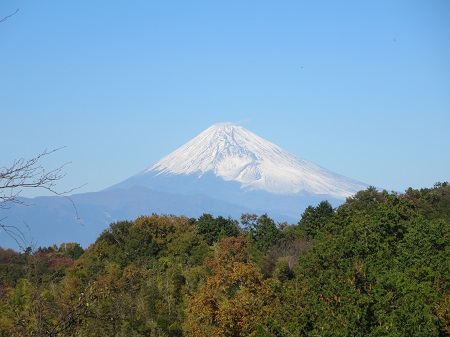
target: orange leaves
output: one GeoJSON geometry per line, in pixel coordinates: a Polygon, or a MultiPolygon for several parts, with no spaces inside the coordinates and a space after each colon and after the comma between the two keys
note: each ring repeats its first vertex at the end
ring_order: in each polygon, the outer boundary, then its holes
{"type": "Polygon", "coordinates": [[[214,260],[218,263],[237,262],[248,262],[248,253],[247,249],[249,245],[248,240],[242,236],[238,237],[231,237],[223,239],[216,247],[215,258],[214,260]]]}

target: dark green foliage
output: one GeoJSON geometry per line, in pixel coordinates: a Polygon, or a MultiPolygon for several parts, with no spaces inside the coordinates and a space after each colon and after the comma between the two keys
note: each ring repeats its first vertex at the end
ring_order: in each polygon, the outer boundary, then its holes
{"type": "Polygon", "coordinates": [[[64,255],[68,257],[73,259],[77,259],[84,253],[84,249],[77,243],[71,243],[69,244],[65,243],[67,244],[62,244],[59,249],[59,251],[64,253],[64,255]]]}
{"type": "Polygon", "coordinates": [[[10,249],[5,250],[0,247],[0,300],[6,292],[9,287],[14,287],[19,279],[25,276],[26,272],[26,255],[18,253],[10,249]]]}
{"type": "Polygon", "coordinates": [[[250,230],[250,234],[252,239],[252,243],[258,250],[262,252],[266,252],[282,238],[282,233],[280,229],[278,229],[275,223],[267,214],[263,214],[258,218],[254,227],[250,230]]]}
{"type": "Polygon", "coordinates": [[[419,191],[413,192],[410,194],[406,193],[406,197],[408,197],[415,194],[421,196],[418,200],[418,205],[422,214],[428,218],[444,218],[450,220],[450,185],[446,182],[442,183],[436,183],[433,188],[426,189],[422,189],[419,191]]]}
{"type": "Polygon", "coordinates": [[[257,214],[253,214],[245,213],[241,215],[241,223],[246,231],[249,232],[255,229],[255,228],[258,218],[257,214]]]}
{"type": "Polygon", "coordinates": [[[445,325],[445,320],[436,316],[436,307],[450,291],[450,272],[448,266],[450,259],[450,222],[442,219],[438,221],[424,218],[410,199],[385,192],[378,192],[371,188],[357,194],[338,209],[331,224],[320,232],[308,254],[301,257],[299,272],[305,276],[302,281],[309,290],[305,299],[305,305],[311,308],[309,319],[311,326],[304,333],[311,334],[366,336],[441,336],[448,335],[440,328],[445,325]]]}
{"type": "Polygon", "coordinates": [[[221,216],[219,216],[216,218],[209,214],[204,214],[200,216],[197,222],[197,227],[199,234],[203,235],[205,242],[211,245],[216,242],[225,237],[236,236],[239,234],[238,222],[230,218],[226,219],[221,216]]]}
{"type": "Polygon", "coordinates": [[[309,206],[304,211],[298,224],[300,232],[310,240],[315,238],[318,233],[332,218],[334,214],[334,210],[331,204],[327,201],[322,201],[317,207],[309,206]]]}

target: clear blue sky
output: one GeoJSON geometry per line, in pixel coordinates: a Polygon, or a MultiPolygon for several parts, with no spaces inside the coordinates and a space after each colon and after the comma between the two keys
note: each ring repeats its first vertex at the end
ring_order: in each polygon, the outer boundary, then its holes
{"type": "Polygon", "coordinates": [[[352,1],[105,1],[62,1],[58,0],[24,1],[0,1],[0,18],[20,9],[16,14],[0,24],[0,106],[1,166],[10,164],[15,158],[32,156],[44,150],[67,146],[42,163],[50,169],[71,160],[66,170],[67,175],[58,185],[60,191],[87,183],[79,192],[97,191],[121,181],[151,165],[213,124],[220,122],[234,122],[291,152],[328,169],[363,182],[390,190],[403,191],[407,188],[431,187],[435,182],[450,180],[450,0],[352,1]]]}

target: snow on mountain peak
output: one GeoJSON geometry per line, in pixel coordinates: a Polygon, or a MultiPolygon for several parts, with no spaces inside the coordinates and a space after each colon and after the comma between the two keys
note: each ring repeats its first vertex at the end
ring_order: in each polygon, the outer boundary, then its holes
{"type": "Polygon", "coordinates": [[[242,188],[246,190],[263,190],[277,194],[294,194],[302,192],[308,192],[316,194],[325,194],[339,198],[345,198],[366,187],[366,185],[339,175],[318,166],[286,151],[272,143],[254,134],[243,127],[227,123],[222,123],[213,125],[185,144],[165,157],[142,173],[173,174],[195,175],[199,178],[205,174],[210,172],[226,181],[236,181],[240,183],[242,188]]]}

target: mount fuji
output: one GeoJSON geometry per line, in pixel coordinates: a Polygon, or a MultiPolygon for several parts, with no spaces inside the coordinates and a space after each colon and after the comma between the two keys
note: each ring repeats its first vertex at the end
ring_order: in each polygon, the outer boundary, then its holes
{"type": "Polygon", "coordinates": [[[365,189],[367,185],[337,174],[305,160],[288,152],[242,127],[227,123],[213,125],[184,145],[142,172],[112,187],[113,188],[128,188],[135,185],[181,193],[189,193],[201,191],[215,194],[207,187],[213,176],[223,182],[230,182],[238,186],[241,192],[259,191],[281,196],[310,195],[325,195],[334,199],[345,199],[360,190],[365,189]],[[169,184],[172,179],[182,179],[185,184],[169,184]]]}
{"type": "MultiPolygon", "coordinates": [[[[97,192],[75,194],[69,197],[77,207],[75,212],[71,201],[57,196],[23,199],[24,204],[35,206],[29,207],[14,204],[1,214],[6,217],[2,223],[8,226],[18,226],[24,223],[31,225],[33,243],[41,246],[74,241],[86,246],[95,241],[98,235],[113,222],[124,220],[132,220],[140,216],[154,213],[181,215],[197,218],[205,213],[238,219],[242,213],[267,214],[276,221],[298,222],[303,211],[309,205],[316,205],[323,200],[328,200],[334,207],[342,204],[346,198],[369,185],[339,175],[288,152],[242,127],[226,123],[213,125],[185,144],[142,172],[104,190],[97,192]],[[75,221],[77,214],[82,221],[75,221]]],[[[17,247],[16,242],[0,231],[0,247],[17,247]]]]}

